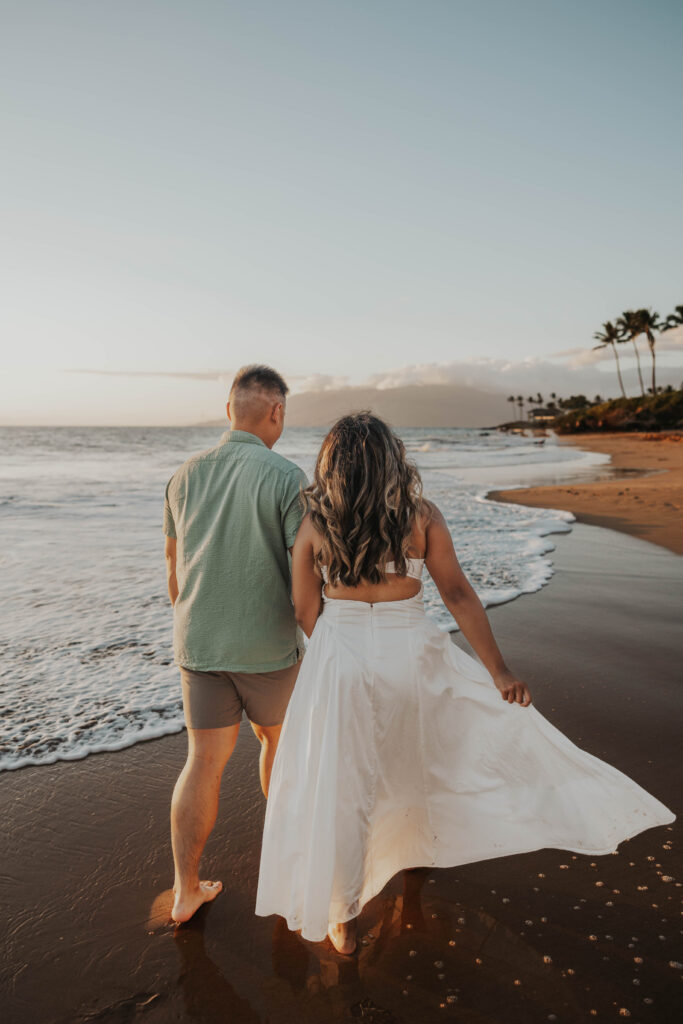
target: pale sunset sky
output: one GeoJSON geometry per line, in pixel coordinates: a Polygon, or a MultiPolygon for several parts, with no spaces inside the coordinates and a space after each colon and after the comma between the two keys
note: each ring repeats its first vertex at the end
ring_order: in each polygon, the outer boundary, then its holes
{"type": "MultiPolygon", "coordinates": [[[[593,331],[628,308],[650,306],[664,315],[683,302],[683,5],[677,0],[289,0],[117,0],[28,0],[0,4],[2,101],[2,358],[0,422],[6,424],[134,424],[195,422],[220,416],[231,373],[244,362],[271,362],[300,390],[337,383],[393,383],[466,379],[505,392],[530,367],[548,390],[568,390],[573,370],[585,363],[604,381],[603,393],[616,393],[612,364],[573,351],[591,349],[593,331]]],[[[662,383],[683,378],[683,330],[661,339],[662,383]]]]}

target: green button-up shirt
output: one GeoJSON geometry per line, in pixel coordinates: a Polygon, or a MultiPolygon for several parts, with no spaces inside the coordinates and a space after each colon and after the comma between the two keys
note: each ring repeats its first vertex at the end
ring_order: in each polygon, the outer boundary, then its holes
{"type": "Polygon", "coordinates": [[[293,544],[304,512],[300,489],[308,483],[301,468],[268,448],[257,436],[239,429],[225,432],[218,446],[185,461],[167,484],[164,514],[164,533],[177,539],[176,573],[179,592],[174,608],[174,652],[177,665],[202,671],[268,672],[288,667],[297,661],[299,640],[292,603],[289,549],[293,544]]]}

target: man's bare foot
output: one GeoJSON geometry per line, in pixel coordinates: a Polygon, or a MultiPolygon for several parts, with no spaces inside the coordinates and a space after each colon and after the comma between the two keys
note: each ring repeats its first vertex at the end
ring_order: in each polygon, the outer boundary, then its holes
{"type": "Polygon", "coordinates": [[[331,924],[328,929],[328,936],[335,950],[342,955],[350,955],[354,953],[357,944],[356,935],[356,919],[339,924],[331,924]]]}
{"type": "Polygon", "coordinates": [[[222,881],[201,881],[197,889],[187,894],[176,893],[171,914],[172,919],[177,923],[187,922],[203,904],[213,900],[222,891],[222,881]]]}

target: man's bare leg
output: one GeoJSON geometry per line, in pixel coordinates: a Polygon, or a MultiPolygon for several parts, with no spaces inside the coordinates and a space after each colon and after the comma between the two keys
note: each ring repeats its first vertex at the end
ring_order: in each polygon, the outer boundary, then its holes
{"type": "Polygon", "coordinates": [[[188,758],[175,786],[171,808],[171,828],[175,873],[174,891],[175,897],[171,917],[178,923],[188,920],[202,904],[215,898],[223,887],[221,882],[200,881],[198,873],[199,863],[206,842],[216,820],[221,779],[224,768],[234,749],[239,730],[238,725],[213,729],[188,729],[188,758]]]}
{"type": "Polygon", "coordinates": [[[251,723],[253,730],[261,744],[261,750],[259,762],[259,768],[261,788],[267,799],[273,763],[279,740],[282,725],[267,727],[261,726],[251,723]]]}

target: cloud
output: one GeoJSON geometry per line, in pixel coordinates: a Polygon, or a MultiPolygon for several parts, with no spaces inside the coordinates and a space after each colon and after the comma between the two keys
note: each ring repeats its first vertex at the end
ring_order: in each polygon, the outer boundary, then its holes
{"type": "Polygon", "coordinates": [[[180,371],[176,372],[155,370],[148,371],[126,370],[110,370],[79,368],[70,368],[63,372],[75,374],[86,374],[106,376],[143,377],[160,377],[220,381],[231,380],[235,372],[221,371],[180,371]]]}
{"type": "MultiPolygon", "coordinates": [[[[585,359],[571,351],[552,358],[530,358],[518,361],[486,358],[438,364],[413,364],[370,377],[366,383],[381,390],[399,387],[432,384],[451,384],[500,393],[530,395],[539,392],[547,399],[551,392],[565,396],[571,394],[601,395],[608,397],[618,395],[618,385],[612,352],[607,354],[607,359],[585,359]]],[[[622,374],[627,392],[634,395],[640,391],[632,350],[629,358],[629,352],[622,353],[622,374]]],[[[683,367],[660,364],[657,373],[658,384],[679,386],[683,375],[683,367]]],[[[649,379],[650,365],[649,352],[643,352],[643,373],[649,379]]],[[[683,349],[683,344],[667,345],[666,349],[683,349]]]]}
{"type": "Polygon", "coordinates": [[[476,359],[443,363],[429,363],[413,364],[392,370],[384,374],[374,374],[365,381],[367,385],[382,390],[411,385],[441,385],[454,384],[487,389],[506,389],[507,385],[505,381],[517,372],[525,377],[529,376],[530,367],[541,365],[541,361],[530,358],[516,362],[508,360],[481,357],[476,359]]]}
{"type": "Polygon", "coordinates": [[[348,387],[350,382],[348,376],[337,376],[326,374],[314,373],[307,375],[286,375],[286,380],[294,392],[302,392],[335,390],[348,387]]]}
{"type": "Polygon", "coordinates": [[[656,344],[657,349],[668,350],[683,350],[683,324],[666,332],[658,337],[656,344]]]}
{"type": "MultiPolygon", "coordinates": [[[[591,348],[573,348],[555,353],[549,358],[565,359],[571,367],[591,366],[605,361],[614,362],[614,356],[611,346],[599,349],[591,348]]],[[[656,353],[667,351],[678,351],[683,352],[683,326],[674,328],[657,336],[656,341],[656,353]]],[[[618,348],[619,356],[625,358],[633,357],[633,346],[631,342],[625,342],[620,344],[618,348]]],[[[650,353],[645,335],[641,335],[635,340],[641,355],[650,353]]]]}
{"type": "Polygon", "coordinates": [[[575,348],[556,353],[550,357],[560,360],[566,360],[568,365],[572,367],[592,366],[600,363],[608,359],[612,361],[614,357],[610,349],[589,349],[575,348]]]}
{"type": "MultiPolygon", "coordinates": [[[[529,357],[518,360],[485,357],[442,363],[413,363],[354,381],[355,385],[385,390],[409,386],[453,384],[487,391],[529,395],[541,392],[546,398],[551,391],[564,395],[582,393],[590,396],[598,394],[608,397],[618,394],[613,351],[608,349],[574,348],[555,352],[546,357],[529,357]]],[[[112,376],[181,378],[220,382],[227,390],[233,378],[235,370],[191,371],[142,371],[73,369],[66,372],[112,376]]],[[[314,372],[309,374],[285,374],[293,393],[304,393],[332,391],[352,386],[349,377],[314,372]]],[[[618,348],[627,393],[639,394],[639,386],[632,345],[626,343],[618,348]]],[[[683,352],[683,326],[657,336],[656,353],[683,352]]],[[[658,364],[658,384],[680,386],[683,375],[683,365],[658,364]]],[[[644,374],[649,378],[650,358],[645,338],[641,337],[638,342],[644,374]]]]}

